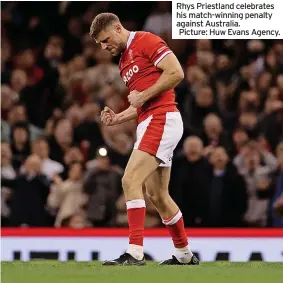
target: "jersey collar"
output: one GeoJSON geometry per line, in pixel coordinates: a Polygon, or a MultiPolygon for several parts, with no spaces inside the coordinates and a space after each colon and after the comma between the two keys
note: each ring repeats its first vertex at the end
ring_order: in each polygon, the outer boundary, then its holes
{"type": "Polygon", "coordinates": [[[127,41],[126,47],[127,49],[130,45],[136,34],[136,32],[130,32],[130,33],[129,37],[127,41]]]}

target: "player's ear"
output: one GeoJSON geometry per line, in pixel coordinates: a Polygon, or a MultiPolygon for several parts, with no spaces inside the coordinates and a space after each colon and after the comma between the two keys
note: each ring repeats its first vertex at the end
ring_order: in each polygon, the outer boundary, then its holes
{"type": "Polygon", "coordinates": [[[114,24],[114,29],[117,33],[121,33],[122,29],[122,28],[121,24],[117,23],[114,24]]]}

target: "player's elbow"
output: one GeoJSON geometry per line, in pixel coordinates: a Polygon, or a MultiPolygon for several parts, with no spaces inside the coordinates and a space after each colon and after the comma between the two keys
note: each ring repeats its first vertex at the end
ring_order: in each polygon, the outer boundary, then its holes
{"type": "Polygon", "coordinates": [[[177,83],[180,83],[184,78],[184,73],[182,69],[177,69],[176,71],[175,69],[175,73],[174,71],[177,83]]]}

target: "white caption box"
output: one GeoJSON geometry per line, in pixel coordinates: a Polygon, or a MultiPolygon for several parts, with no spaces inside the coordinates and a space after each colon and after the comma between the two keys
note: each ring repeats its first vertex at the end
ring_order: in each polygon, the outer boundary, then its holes
{"type": "Polygon", "coordinates": [[[269,0],[265,1],[259,0],[217,0],[172,0],[172,38],[175,39],[283,39],[283,0],[269,0]]]}

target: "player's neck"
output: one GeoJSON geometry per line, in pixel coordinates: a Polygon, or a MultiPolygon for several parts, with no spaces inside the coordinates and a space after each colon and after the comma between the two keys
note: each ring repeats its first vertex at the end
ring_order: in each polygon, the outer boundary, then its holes
{"type": "Polygon", "coordinates": [[[123,39],[124,51],[127,47],[127,43],[130,36],[130,31],[129,31],[125,29],[123,34],[124,40],[123,39]]]}

